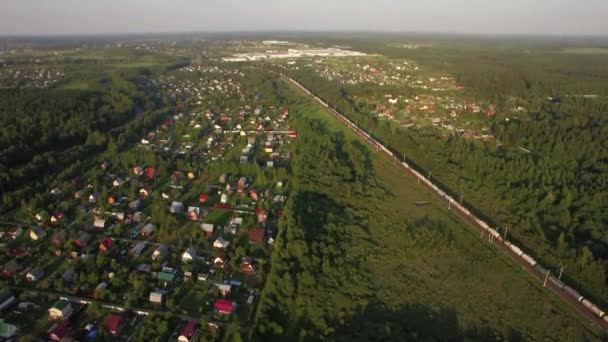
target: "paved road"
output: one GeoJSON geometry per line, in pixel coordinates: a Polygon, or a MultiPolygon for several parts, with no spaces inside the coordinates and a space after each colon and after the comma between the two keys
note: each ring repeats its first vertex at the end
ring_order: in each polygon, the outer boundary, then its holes
{"type": "MultiPolygon", "coordinates": [[[[331,114],[337,119],[355,132],[359,136],[379,151],[384,153],[390,158],[395,160],[400,165],[402,165],[400,160],[391,153],[386,147],[369,135],[363,130],[340,113],[332,108],[321,99],[299,83],[288,76],[282,75],[289,82],[298,88],[319,103],[331,114]]],[[[548,281],[546,285],[551,290],[566,303],[572,307],[581,315],[589,320],[591,324],[608,332],[608,323],[588,309],[558,286],[548,281]]],[[[509,256],[537,279],[543,283],[546,275],[541,273],[525,261],[511,250],[502,239],[492,239],[492,244],[509,256]]],[[[465,222],[469,223],[468,226],[480,232],[482,237],[485,232],[489,240],[490,239],[485,229],[473,220],[472,214],[468,215],[461,211],[458,207],[452,206],[453,211],[459,215],[465,222]]],[[[423,182],[419,183],[436,194],[437,193],[434,188],[423,182]]],[[[410,168],[402,168],[410,175],[419,178],[410,168]]]]}

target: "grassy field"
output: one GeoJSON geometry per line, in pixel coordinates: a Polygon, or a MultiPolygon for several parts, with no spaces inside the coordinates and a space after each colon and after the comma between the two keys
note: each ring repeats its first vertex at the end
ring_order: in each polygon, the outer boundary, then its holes
{"type": "Polygon", "coordinates": [[[608,48],[568,48],[562,50],[561,53],[566,54],[586,54],[584,55],[591,54],[598,54],[602,55],[604,54],[608,54],[608,48]]]}
{"type": "MultiPolygon", "coordinates": [[[[373,168],[381,185],[389,194],[382,203],[369,202],[369,237],[358,237],[352,247],[370,249],[365,265],[370,280],[365,291],[373,298],[352,313],[352,298],[339,293],[333,295],[331,304],[347,312],[338,331],[348,335],[366,328],[368,317],[381,316],[387,328],[399,331],[403,325],[416,327],[420,334],[412,337],[430,336],[450,338],[472,336],[485,336],[482,330],[487,329],[512,340],[600,340],[604,337],[600,331],[592,327],[509,258],[488,244],[447,209],[447,204],[432,196],[385,156],[375,153],[373,157],[373,168]],[[420,222],[429,229],[412,230],[411,222],[420,222]],[[417,207],[415,201],[429,201],[429,206],[417,207]]],[[[304,119],[321,121],[330,134],[344,135],[347,140],[358,139],[317,105],[302,99],[293,110],[304,119]]]]}

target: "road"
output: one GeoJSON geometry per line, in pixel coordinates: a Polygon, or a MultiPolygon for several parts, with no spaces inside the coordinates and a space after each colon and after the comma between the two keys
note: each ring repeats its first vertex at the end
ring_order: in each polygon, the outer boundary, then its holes
{"type": "MultiPolygon", "coordinates": [[[[331,114],[337,119],[351,129],[360,137],[379,151],[385,154],[399,165],[402,165],[400,160],[391,153],[383,144],[376,140],[343,115],[331,107],[325,102],[309,90],[293,79],[285,75],[280,75],[285,79],[324,107],[331,114]]],[[[544,282],[546,275],[539,273],[539,271],[526,262],[518,255],[513,252],[506,244],[507,241],[491,238],[484,228],[474,221],[472,215],[468,215],[453,205],[452,210],[468,224],[467,226],[478,231],[483,239],[485,233],[492,245],[507,254],[525,270],[541,282],[544,282]]],[[[561,288],[551,282],[547,282],[545,286],[552,291],[564,302],[572,307],[583,317],[589,320],[591,324],[598,327],[608,333],[608,323],[580,303],[561,288]]],[[[403,167],[407,174],[418,179],[418,177],[411,168],[403,167]]],[[[423,182],[419,183],[435,194],[437,193],[434,188],[423,182]]],[[[434,185],[440,188],[436,183],[434,185]]]]}

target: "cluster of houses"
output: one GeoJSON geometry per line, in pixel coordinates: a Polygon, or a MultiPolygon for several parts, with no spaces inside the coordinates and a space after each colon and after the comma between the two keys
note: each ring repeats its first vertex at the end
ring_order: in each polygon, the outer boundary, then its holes
{"type": "MultiPolygon", "coordinates": [[[[216,163],[223,162],[239,167],[256,162],[262,170],[280,168],[291,160],[292,141],[298,136],[289,126],[290,110],[264,102],[254,93],[247,92],[238,79],[243,76],[231,69],[223,69],[211,66],[192,66],[155,81],[163,96],[174,101],[178,114],[169,116],[153,130],[144,135],[133,151],[142,156],[128,165],[117,156],[102,160],[80,176],[56,182],[45,195],[44,209],[32,209],[30,223],[11,226],[0,237],[0,242],[9,244],[8,254],[0,259],[1,274],[14,284],[42,291],[48,289],[80,298],[117,303],[116,310],[98,324],[91,323],[78,331],[91,337],[102,330],[118,335],[128,318],[119,306],[126,301],[144,309],[173,311],[185,305],[197,315],[208,314],[211,320],[231,319],[233,313],[252,309],[261,289],[259,269],[269,258],[277,227],[277,222],[287,197],[286,179],[272,179],[274,173],[268,171],[262,184],[252,175],[230,172],[210,173],[216,163]],[[168,170],[162,161],[175,159],[195,160],[180,170],[168,170]],[[208,109],[210,99],[227,105],[208,109]],[[170,221],[158,219],[158,207],[170,221]],[[157,156],[154,163],[143,162],[151,155],[157,156]],[[195,304],[189,303],[189,295],[199,299],[195,304]]],[[[46,333],[49,339],[56,340],[76,334],[72,318],[86,310],[78,301],[61,299],[48,306],[47,317],[54,322],[46,333]]],[[[184,327],[179,341],[189,341],[200,326],[193,320],[184,327]]]]}
{"type": "Polygon", "coordinates": [[[44,89],[64,78],[65,74],[62,70],[56,67],[51,66],[33,65],[35,66],[4,67],[0,67],[0,87],[27,87],[44,89]]]}

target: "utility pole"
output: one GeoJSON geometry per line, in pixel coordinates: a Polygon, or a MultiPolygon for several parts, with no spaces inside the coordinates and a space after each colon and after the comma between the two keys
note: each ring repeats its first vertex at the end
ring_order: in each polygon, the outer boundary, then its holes
{"type": "Polygon", "coordinates": [[[464,195],[460,194],[460,204],[462,204],[463,200],[463,196],[464,195]]]}
{"type": "Polygon", "coordinates": [[[562,266],[560,270],[559,276],[558,279],[561,280],[562,275],[564,268],[564,266],[562,266]]]}
{"type": "Polygon", "coordinates": [[[448,201],[448,210],[452,209],[451,208],[451,201],[448,201]]]}
{"type": "Polygon", "coordinates": [[[429,170],[428,178],[430,181],[431,177],[431,173],[429,170]]]}
{"type": "Polygon", "coordinates": [[[546,287],[546,285],[550,271],[551,270],[547,270],[547,272],[544,280],[543,287],[546,287]]]}
{"type": "Polygon", "coordinates": [[[506,241],[508,231],[508,227],[506,227],[506,228],[503,239],[506,241]]]}

